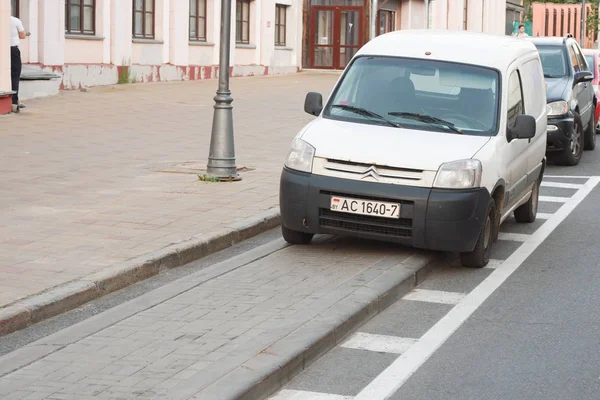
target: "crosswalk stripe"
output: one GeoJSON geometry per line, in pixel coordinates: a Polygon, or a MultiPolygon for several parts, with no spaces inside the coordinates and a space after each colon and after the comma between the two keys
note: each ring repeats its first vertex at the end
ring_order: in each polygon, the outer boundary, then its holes
{"type": "Polygon", "coordinates": [[[539,213],[539,211],[536,215],[536,218],[539,219],[547,219],[551,218],[553,214],[547,213],[539,213]]]}
{"type": "Polygon", "coordinates": [[[585,185],[581,184],[565,183],[561,182],[543,181],[541,185],[543,187],[561,188],[570,189],[580,189],[585,185]]]}
{"type": "Polygon", "coordinates": [[[451,292],[442,291],[423,289],[415,289],[402,299],[406,300],[428,302],[435,303],[455,305],[459,303],[465,296],[465,293],[451,292]]]}
{"type": "Polygon", "coordinates": [[[539,201],[542,202],[546,202],[563,203],[567,202],[570,198],[566,197],[546,196],[539,196],[539,201]]]}
{"type": "Polygon", "coordinates": [[[500,232],[498,235],[498,239],[501,240],[511,241],[524,242],[528,240],[531,235],[526,234],[512,233],[504,232],[500,232]]]}
{"type": "Polygon", "coordinates": [[[412,345],[416,343],[417,339],[383,335],[372,334],[361,332],[357,332],[342,344],[341,347],[353,349],[365,350],[377,352],[401,354],[407,350],[412,345]]]}
{"type": "Polygon", "coordinates": [[[269,398],[269,400],[350,400],[354,397],[334,394],[315,392],[296,390],[289,390],[285,389],[287,390],[282,390],[275,395],[269,398]]]}

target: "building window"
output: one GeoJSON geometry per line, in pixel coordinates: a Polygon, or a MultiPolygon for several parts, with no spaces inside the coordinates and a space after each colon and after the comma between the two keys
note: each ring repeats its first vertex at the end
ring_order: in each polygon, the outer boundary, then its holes
{"type": "Polygon", "coordinates": [[[395,30],[395,12],[388,10],[380,10],[378,13],[378,19],[379,35],[391,32],[395,30]]]}
{"type": "Polygon", "coordinates": [[[567,33],[571,33],[571,10],[569,7],[568,11],[567,20],[567,33]]]}
{"type": "Polygon", "coordinates": [[[468,28],[468,0],[464,0],[463,19],[463,30],[467,30],[468,28]]]}
{"type": "Polygon", "coordinates": [[[250,42],[249,38],[250,34],[250,0],[236,0],[236,43],[243,44],[249,44],[250,42]]]}
{"type": "Polygon", "coordinates": [[[207,7],[206,4],[206,0],[190,0],[190,14],[189,39],[193,41],[206,41],[206,11],[207,7]]]}
{"type": "Polygon", "coordinates": [[[286,46],[286,22],[287,6],[276,4],[275,28],[275,46],[286,46]]]}
{"type": "Polygon", "coordinates": [[[70,34],[95,35],[95,0],[65,0],[65,32],[70,34]]]}
{"type": "Polygon", "coordinates": [[[133,37],[135,38],[154,39],[155,35],[155,0],[134,0],[133,7],[133,37]]]}
{"type": "Polygon", "coordinates": [[[549,32],[549,12],[547,9],[545,12],[545,32],[544,36],[548,36],[549,32]]]}
{"type": "Polygon", "coordinates": [[[554,10],[553,15],[553,36],[557,36],[557,10],[554,10]]]}
{"type": "Polygon", "coordinates": [[[565,35],[564,28],[564,10],[561,10],[560,27],[561,36],[563,36],[565,35]]]}
{"type": "Polygon", "coordinates": [[[20,14],[20,1],[18,0],[11,0],[11,16],[18,18],[19,18],[20,14]]]}

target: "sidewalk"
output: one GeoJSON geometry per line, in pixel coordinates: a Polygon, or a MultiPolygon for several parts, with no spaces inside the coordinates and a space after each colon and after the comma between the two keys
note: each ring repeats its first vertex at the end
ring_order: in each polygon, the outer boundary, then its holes
{"type": "Polygon", "coordinates": [[[127,85],[94,89],[90,92],[64,92],[56,97],[30,101],[21,114],[0,118],[0,279],[0,335],[55,314],[167,268],[179,265],[255,233],[251,227],[267,228],[276,225],[279,175],[290,140],[311,117],[302,112],[306,91],[319,91],[327,96],[338,75],[303,73],[281,77],[236,78],[230,82],[233,96],[237,166],[249,168],[241,172],[242,182],[222,184],[198,181],[196,174],[205,167],[208,154],[216,80],[159,84],[127,85]]]}
{"type": "Polygon", "coordinates": [[[415,287],[430,273],[442,266],[439,255],[389,244],[318,236],[310,246],[289,246],[280,238],[172,282],[0,357],[0,398],[7,400],[43,399],[52,400],[131,400],[135,399],[176,400],[259,400],[274,392],[327,351],[343,341],[350,333],[415,287]]]}

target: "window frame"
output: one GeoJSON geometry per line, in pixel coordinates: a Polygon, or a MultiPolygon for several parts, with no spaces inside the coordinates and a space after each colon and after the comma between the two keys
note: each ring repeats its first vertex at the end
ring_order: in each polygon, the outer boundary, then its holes
{"type": "Polygon", "coordinates": [[[16,18],[20,18],[20,0],[11,0],[11,16],[16,18]],[[14,1],[14,5],[13,3],[14,1]]]}
{"type": "Polygon", "coordinates": [[[236,0],[236,44],[249,45],[250,43],[250,35],[251,13],[251,6],[252,0],[236,0]],[[244,23],[246,23],[247,29],[247,39],[244,39],[243,31],[244,23]],[[244,20],[244,4],[248,4],[247,11],[247,18],[248,19],[244,20]],[[241,7],[240,20],[237,19],[237,14],[238,6],[241,7]]]}
{"type": "MultiPolygon", "coordinates": [[[[516,121],[517,115],[526,115],[524,94],[523,89],[522,79],[520,74],[520,70],[518,69],[513,70],[509,76],[509,81],[508,85],[510,90],[510,81],[515,73],[516,73],[519,85],[520,93],[521,113],[513,115],[512,117],[509,115],[512,108],[508,108],[510,105],[510,93],[508,93],[507,100],[507,130],[511,129],[516,121]],[[514,116],[514,120],[511,124],[511,120],[514,116]]],[[[517,103],[515,107],[519,104],[517,103]]]]}
{"type": "Polygon", "coordinates": [[[207,0],[196,0],[196,10],[192,11],[192,5],[190,0],[189,20],[195,19],[196,27],[196,33],[193,37],[191,29],[191,22],[189,28],[189,40],[195,42],[207,42],[207,0]],[[199,22],[202,18],[204,21],[204,27],[203,32],[200,32],[199,27],[200,26],[199,22]],[[203,4],[203,16],[200,16],[201,6],[201,1],[203,4]],[[193,11],[196,14],[192,14],[193,11]]]}
{"type": "Polygon", "coordinates": [[[156,36],[156,0],[151,0],[152,4],[152,10],[147,12],[146,8],[147,0],[142,0],[142,10],[140,11],[136,10],[136,0],[133,0],[132,7],[133,12],[132,17],[132,37],[135,39],[141,39],[154,40],[156,36]],[[136,34],[136,14],[140,13],[142,14],[142,35],[136,34]],[[152,32],[150,35],[146,34],[146,15],[151,13],[152,17],[152,32]]]}
{"type": "Polygon", "coordinates": [[[288,6],[281,4],[276,4],[275,27],[275,46],[280,46],[285,47],[287,42],[286,40],[287,34],[287,16],[288,6]],[[283,38],[281,37],[280,32],[280,27],[283,27],[283,38]],[[283,14],[283,23],[281,23],[281,14],[283,14]]]}
{"type": "Polygon", "coordinates": [[[396,15],[395,11],[386,9],[380,9],[377,13],[377,35],[381,35],[387,33],[395,31],[395,25],[396,15]],[[389,32],[383,32],[381,29],[381,23],[382,17],[388,19],[390,27],[390,28],[389,32]]]}
{"type": "Polygon", "coordinates": [[[96,0],[91,0],[93,4],[89,5],[85,5],[86,0],[65,0],[65,34],[70,35],[75,35],[96,36],[96,8],[97,4],[96,0]],[[74,29],[70,26],[71,14],[71,6],[75,5],[79,7],[79,11],[80,25],[79,29],[74,29]],[[92,15],[92,30],[85,30],[85,9],[91,9],[92,15]]]}

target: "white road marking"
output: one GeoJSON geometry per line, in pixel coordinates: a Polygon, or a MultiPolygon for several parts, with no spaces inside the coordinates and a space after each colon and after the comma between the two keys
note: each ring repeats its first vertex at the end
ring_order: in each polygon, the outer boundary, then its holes
{"type": "Polygon", "coordinates": [[[597,178],[597,176],[578,176],[558,175],[544,175],[544,178],[566,179],[586,179],[597,178]]]}
{"type": "Polygon", "coordinates": [[[480,307],[482,303],[516,271],[521,265],[591,192],[600,183],[600,177],[593,177],[582,188],[545,223],[520,247],[457,305],[451,310],[410,348],[397,359],[358,394],[353,400],[385,400],[392,396],[410,377],[416,370],[432,356],[459,327],[480,307]]]}
{"type": "Polygon", "coordinates": [[[503,232],[499,232],[498,237],[499,240],[501,240],[523,242],[527,241],[531,236],[532,235],[527,234],[511,233],[503,232]]]}
{"type": "Polygon", "coordinates": [[[549,213],[539,213],[539,211],[536,215],[536,218],[539,219],[547,219],[551,218],[553,214],[549,213]]]}
{"type": "Polygon", "coordinates": [[[490,259],[488,263],[485,268],[488,269],[495,269],[501,265],[504,261],[502,260],[490,259]]]}
{"type": "Polygon", "coordinates": [[[561,188],[570,189],[581,189],[583,186],[583,184],[564,183],[562,182],[543,181],[541,185],[543,187],[561,188]]]}
{"type": "Polygon", "coordinates": [[[294,390],[282,390],[274,396],[269,398],[269,400],[352,400],[352,396],[347,396],[332,394],[315,392],[294,390]]]}
{"type": "Polygon", "coordinates": [[[539,201],[542,202],[548,202],[561,203],[565,203],[571,199],[567,197],[546,196],[539,196],[539,201]]]}
{"type": "Polygon", "coordinates": [[[346,348],[365,350],[376,352],[383,352],[388,353],[401,354],[417,341],[417,339],[383,335],[372,334],[361,332],[357,332],[339,346],[346,348]]]}
{"type": "Polygon", "coordinates": [[[403,297],[403,300],[419,301],[426,302],[455,305],[459,303],[465,297],[464,293],[442,291],[422,289],[416,289],[403,297]]]}

